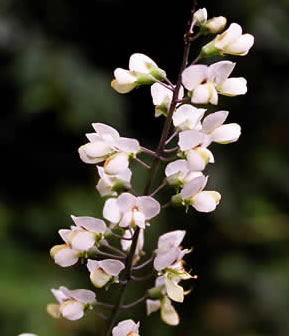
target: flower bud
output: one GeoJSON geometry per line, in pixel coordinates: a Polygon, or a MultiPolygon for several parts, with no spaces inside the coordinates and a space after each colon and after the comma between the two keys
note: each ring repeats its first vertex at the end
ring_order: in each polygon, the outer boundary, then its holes
{"type": "Polygon", "coordinates": [[[206,8],[201,8],[194,13],[193,17],[193,21],[194,21],[196,26],[200,26],[204,25],[207,21],[207,12],[206,8]]]}
{"type": "Polygon", "coordinates": [[[205,23],[205,28],[211,33],[215,34],[220,33],[224,30],[225,26],[226,26],[227,20],[225,17],[221,16],[217,17],[215,17],[207,21],[206,25],[205,23]]]}

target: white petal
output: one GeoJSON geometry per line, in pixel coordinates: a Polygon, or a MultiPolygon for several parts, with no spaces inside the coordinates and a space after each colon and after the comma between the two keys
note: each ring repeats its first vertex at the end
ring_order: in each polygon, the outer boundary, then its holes
{"type": "Polygon", "coordinates": [[[66,287],[64,287],[63,286],[58,289],[51,289],[51,291],[54,296],[59,303],[63,303],[65,301],[69,299],[69,295],[66,295],[63,291],[62,289],[66,287]]]}
{"type": "Polygon", "coordinates": [[[121,215],[118,203],[118,200],[114,198],[110,198],[105,202],[103,210],[103,217],[111,222],[116,224],[117,223],[120,221],[121,215]]]}
{"type": "Polygon", "coordinates": [[[145,55],[140,53],[136,53],[132,55],[131,56],[129,62],[129,69],[136,72],[145,73],[149,74],[150,73],[150,69],[153,67],[157,68],[158,67],[157,65],[152,59],[145,55]]]}
{"type": "Polygon", "coordinates": [[[232,23],[227,30],[220,35],[217,36],[215,40],[215,47],[221,50],[222,50],[228,45],[232,43],[239,38],[242,34],[242,29],[240,25],[235,23],[232,23]]]}
{"type": "Polygon", "coordinates": [[[108,135],[111,139],[117,139],[119,138],[119,134],[117,130],[116,130],[112,127],[108,125],[101,123],[93,123],[92,125],[94,129],[101,138],[107,138],[108,135]]]}
{"type": "Polygon", "coordinates": [[[133,219],[133,212],[131,211],[126,211],[123,215],[119,224],[119,226],[125,228],[131,226],[133,219]]]}
{"type": "Polygon", "coordinates": [[[253,46],[254,42],[254,36],[250,34],[245,34],[241,36],[237,39],[237,40],[230,44],[225,48],[225,52],[229,54],[238,55],[242,56],[246,55],[251,47],[253,46]]]}
{"type": "Polygon", "coordinates": [[[121,68],[118,68],[114,71],[114,75],[116,80],[119,85],[132,84],[136,82],[136,76],[129,71],[121,68]]]}
{"type": "Polygon", "coordinates": [[[92,217],[84,216],[75,216],[71,215],[71,217],[75,224],[79,227],[85,228],[86,230],[97,233],[105,233],[106,229],[106,225],[104,221],[100,219],[92,217]]]}
{"type": "Polygon", "coordinates": [[[205,133],[209,133],[213,131],[215,129],[222,125],[227,118],[229,113],[228,111],[220,111],[213,113],[209,114],[206,118],[204,118],[202,125],[202,129],[205,133]]]}
{"type": "Polygon", "coordinates": [[[159,300],[155,300],[147,299],[146,302],[146,306],[147,316],[148,316],[152,313],[157,311],[160,310],[161,306],[161,301],[159,300]]]}
{"type": "Polygon", "coordinates": [[[191,65],[183,71],[182,76],[182,82],[186,89],[190,91],[194,90],[194,89],[204,81],[207,80],[208,72],[208,66],[204,65],[191,65]]]}
{"type": "Polygon", "coordinates": [[[184,292],[183,288],[179,285],[178,285],[176,281],[174,281],[168,277],[166,275],[165,277],[165,284],[167,292],[168,295],[171,300],[178,302],[183,302],[184,298],[184,292]]]}
{"type": "Polygon", "coordinates": [[[129,319],[130,320],[126,320],[119,322],[117,326],[112,329],[112,336],[129,336],[130,333],[134,333],[133,332],[138,334],[139,330],[139,324],[136,324],[133,320],[129,319]]]}
{"type": "Polygon", "coordinates": [[[112,80],[111,85],[112,88],[117,92],[121,94],[129,93],[131,91],[137,86],[137,83],[131,83],[125,84],[127,83],[121,84],[116,80],[112,80]]]}
{"type": "Polygon", "coordinates": [[[207,16],[208,16],[206,8],[200,8],[195,12],[193,16],[193,20],[197,26],[201,26],[205,24],[207,20],[207,16]]]}
{"type": "Polygon", "coordinates": [[[166,166],[165,170],[165,174],[167,177],[171,176],[180,172],[187,171],[188,169],[188,165],[186,160],[182,159],[178,160],[171,162],[166,166]]]}
{"type": "Polygon", "coordinates": [[[202,171],[204,170],[206,166],[206,162],[202,156],[197,152],[199,151],[192,149],[194,150],[190,150],[187,154],[187,158],[189,169],[192,171],[202,171]]]}
{"type": "Polygon", "coordinates": [[[208,104],[210,100],[212,92],[212,88],[210,84],[206,83],[207,84],[198,85],[194,90],[191,99],[192,103],[199,104],[208,104]]]}
{"type": "Polygon", "coordinates": [[[105,142],[101,141],[96,141],[98,142],[88,143],[80,147],[79,151],[84,151],[87,156],[88,156],[90,160],[93,160],[95,158],[101,158],[104,156],[105,156],[113,151],[111,147],[106,144],[105,142]]]}
{"type": "Polygon", "coordinates": [[[204,187],[206,183],[207,179],[205,176],[200,176],[196,178],[187,183],[181,191],[182,198],[185,200],[199,193],[204,187]]]}
{"type": "Polygon", "coordinates": [[[68,243],[68,236],[71,232],[71,230],[67,229],[60,229],[58,232],[61,237],[65,243],[68,243]]]}
{"type": "Polygon", "coordinates": [[[108,158],[105,162],[104,165],[105,171],[107,174],[111,174],[114,175],[119,173],[124,170],[128,168],[129,164],[128,154],[124,153],[116,153],[108,158]]]}
{"type": "Polygon", "coordinates": [[[74,250],[69,247],[67,247],[59,250],[54,256],[54,260],[56,264],[62,267],[68,267],[73,265],[77,263],[79,258],[78,256],[78,252],[74,250]]]}
{"type": "Polygon", "coordinates": [[[121,271],[125,268],[125,265],[121,262],[117,260],[111,259],[107,259],[99,262],[100,267],[108,274],[114,276],[118,276],[121,271]]]}
{"type": "Polygon", "coordinates": [[[133,221],[135,225],[143,229],[145,228],[146,224],[146,219],[143,213],[139,211],[135,210],[133,212],[133,221]]]}
{"type": "Polygon", "coordinates": [[[193,130],[186,130],[188,131],[184,131],[179,134],[179,139],[178,144],[180,148],[182,151],[186,151],[193,148],[197,146],[202,143],[203,138],[203,134],[197,131],[193,130]]]}
{"type": "Polygon", "coordinates": [[[217,105],[218,103],[218,93],[215,87],[211,86],[211,94],[209,102],[210,104],[217,105]]]}
{"type": "Polygon", "coordinates": [[[202,212],[209,212],[214,211],[216,207],[219,203],[221,196],[218,192],[212,191],[203,191],[194,196],[192,205],[197,211],[202,212]]]}
{"type": "Polygon", "coordinates": [[[151,87],[151,93],[153,100],[153,104],[157,106],[160,105],[167,99],[170,101],[172,100],[173,93],[174,92],[170,90],[162,85],[158,83],[154,83],[151,87]]]}
{"type": "Polygon", "coordinates": [[[71,244],[73,249],[83,251],[87,251],[93,247],[95,243],[95,234],[91,232],[87,231],[75,231],[73,234],[71,239],[70,240],[71,244]]]}
{"type": "Polygon", "coordinates": [[[140,151],[140,147],[139,142],[135,139],[120,137],[115,143],[116,148],[121,151],[131,154],[131,153],[135,154],[140,151]]]}
{"type": "Polygon", "coordinates": [[[92,272],[100,267],[100,262],[95,260],[89,259],[87,261],[87,267],[90,273],[91,272],[92,272]]]}
{"type": "Polygon", "coordinates": [[[206,27],[211,33],[216,34],[223,31],[226,25],[227,21],[227,20],[225,17],[221,16],[217,17],[214,17],[211,19],[206,23],[206,27]]]}
{"type": "Polygon", "coordinates": [[[122,193],[118,198],[118,204],[121,212],[123,213],[129,211],[136,205],[137,199],[135,196],[131,194],[126,192],[127,193],[122,193]]]}
{"type": "Polygon", "coordinates": [[[214,130],[211,135],[214,142],[225,144],[237,141],[240,136],[241,132],[241,128],[238,124],[234,123],[230,123],[230,124],[223,125],[214,130]]]}
{"type": "Polygon", "coordinates": [[[177,247],[173,247],[168,250],[163,252],[158,250],[155,252],[157,252],[156,256],[154,260],[154,267],[156,271],[160,271],[166,268],[171,265],[177,260],[179,253],[179,248],[177,247]]]}
{"type": "Polygon", "coordinates": [[[179,318],[179,317],[175,309],[171,303],[170,299],[166,297],[164,297],[163,301],[162,299],[161,312],[161,317],[164,322],[169,325],[174,326],[178,325],[180,321],[179,318]]]}
{"type": "Polygon", "coordinates": [[[173,122],[175,127],[178,127],[183,130],[188,129],[192,129],[196,128],[204,114],[206,110],[204,109],[198,109],[189,104],[185,104],[176,110],[176,111],[173,115],[173,122]]]}
{"type": "Polygon", "coordinates": [[[225,80],[217,89],[219,93],[224,95],[231,96],[241,95],[246,94],[247,90],[247,82],[245,78],[241,77],[237,78],[230,78],[225,80]]]}
{"type": "Polygon", "coordinates": [[[210,79],[215,82],[217,86],[219,85],[225,80],[229,77],[233,70],[236,64],[230,61],[221,61],[210,65],[209,69],[210,75],[210,79]]]}
{"type": "Polygon", "coordinates": [[[17,335],[19,336],[38,336],[36,334],[28,333],[23,333],[21,334],[17,335]]]}
{"type": "Polygon", "coordinates": [[[130,169],[128,168],[122,171],[118,174],[117,175],[116,177],[117,179],[127,183],[129,183],[131,179],[132,173],[130,169]]]}
{"type": "Polygon", "coordinates": [[[186,233],[186,231],[184,230],[176,230],[164,234],[159,237],[158,244],[158,249],[165,248],[163,247],[167,248],[178,247],[181,243],[183,240],[186,233]]]}
{"type": "Polygon", "coordinates": [[[116,196],[117,194],[116,192],[112,191],[113,183],[112,183],[106,179],[100,178],[96,186],[96,188],[99,193],[102,197],[107,196],[116,196]]]}
{"type": "Polygon", "coordinates": [[[87,133],[85,134],[87,138],[90,142],[92,142],[102,141],[102,138],[96,133],[87,133]]]}
{"type": "Polygon", "coordinates": [[[144,215],[146,219],[150,219],[158,215],[160,211],[160,205],[158,201],[153,198],[149,196],[142,196],[137,198],[137,204],[136,204],[139,209],[144,215]]]}
{"type": "Polygon", "coordinates": [[[101,288],[103,287],[111,280],[112,276],[108,274],[101,268],[98,268],[96,269],[90,273],[90,279],[93,285],[97,288],[101,288]]]}
{"type": "MultiPolygon", "coordinates": [[[[121,239],[121,245],[123,250],[125,251],[129,250],[130,246],[131,246],[132,242],[131,240],[121,239]]],[[[123,236],[125,238],[132,238],[132,236],[130,230],[126,230],[123,236]]]]}
{"type": "MultiPolygon", "coordinates": [[[[94,292],[89,290],[83,289],[69,290],[66,288],[67,289],[63,291],[66,293],[72,298],[84,304],[88,304],[89,303],[91,304],[95,302],[96,300],[96,296],[94,292]]],[[[63,288],[62,286],[61,288],[63,288]]]]}
{"type": "Polygon", "coordinates": [[[69,301],[64,303],[60,306],[60,310],[63,317],[69,320],[77,320],[83,317],[84,313],[84,309],[83,305],[79,302],[71,301],[69,301]]]}

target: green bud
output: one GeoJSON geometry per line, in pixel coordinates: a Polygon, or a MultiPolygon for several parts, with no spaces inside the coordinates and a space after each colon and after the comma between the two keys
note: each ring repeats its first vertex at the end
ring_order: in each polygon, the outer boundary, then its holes
{"type": "Polygon", "coordinates": [[[222,55],[221,51],[215,47],[215,39],[213,40],[203,47],[202,46],[201,52],[200,54],[201,58],[205,58],[220,55],[222,55]]]}

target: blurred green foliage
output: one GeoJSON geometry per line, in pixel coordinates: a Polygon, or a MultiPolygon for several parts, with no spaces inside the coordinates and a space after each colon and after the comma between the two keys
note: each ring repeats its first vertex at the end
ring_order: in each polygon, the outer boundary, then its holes
{"type": "MultiPolygon", "coordinates": [[[[113,69],[118,66],[126,67],[129,55],[134,51],[147,53],[173,76],[177,74],[181,53],[183,32],[189,13],[191,1],[176,3],[148,1],[141,11],[139,2],[131,1],[64,1],[0,0],[0,70],[1,108],[0,138],[2,178],[0,196],[0,233],[1,245],[0,264],[0,335],[12,336],[22,332],[34,332],[41,336],[80,336],[101,335],[105,323],[93,313],[78,322],[51,319],[46,312],[46,304],[55,300],[48,290],[63,285],[72,288],[92,288],[87,278],[87,272],[81,265],[71,269],[60,269],[49,258],[50,247],[61,242],[56,230],[71,226],[70,214],[100,216],[103,202],[94,190],[97,179],[95,168],[86,166],[78,159],[77,148],[86,141],[84,134],[91,131],[91,122],[103,122],[115,126],[122,135],[137,137],[146,145],[156,146],[162,121],[154,121],[150,95],[141,89],[126,97],[117,94],[109,88],[113,69]]],[[[172,328],[162,324],[157,313],[146,319],[143,305],[121,315],[142,321],[142,335],[172,336],[177,334],[207,336],[287,336],[289,332],[289,251],[288,114],[289,26],[289,1],[240,0],[232,2],[223,0],[218,2],[198,1],[201,7],[207,7],[210,15],[223,15],[245,27],[244,31],[255,34],[256,44],[246,59],[237,58],[236,74],[248,78],[249,91],[246,96],[221,100],[222,107],[231,111],[230,121],[240,122],[244,133],[238,143],[227,146],[214,146],[216,164],[209,168],[211,186],[222,193],[223,200],[216,213],[208,215],[195,214],[192,210],[186,216],[181,209],[169,209],[148,229],[147,250],[154,249],[159,234],[177,227],[187,229],[187,235],[184,246],[194,246],[194,251],[187,259],[188,265],[200,278],[191,284],[193,290],[182,305],[176,305],[182,319],[180,327],[172,328]]],[[[134,186],[139,192],[143,189],[146,173],[142,167],[134,163],[134,186]]],[[[147,284],[130,288],[128,301],[140,295],[147,284]]],[[[117,292],[116,285],[110,293],[97,293],[99,298],[112,302],[117,292]]],[[[162,201],[167,200],[168,195],[162,192],[162,201]]]]}

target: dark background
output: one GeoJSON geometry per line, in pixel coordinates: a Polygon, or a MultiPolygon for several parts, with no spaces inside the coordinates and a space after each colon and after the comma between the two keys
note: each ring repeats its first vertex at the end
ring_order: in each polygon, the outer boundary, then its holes
{"type": "MultiPolygon", "coordinates": [[[[55,301],[49,290],[65,284],[69,288],[91,288],[85,268],[60,269],[49,258],[49,248],[61,242],[56,230],[71,226],[70,214],[101,216],[102,202],[95,190],[97,179],[95,167],[86,165],[79,160],[77,150],[86,140],[84,134],[92,131],[91,122],[105,122],[117,128],[123,136],[137,137],[143,145],[155,148],[158,141],[163,119],[154,120],[149,89],[142,88],[124,96],[115,93],[109,86],[115,67],[127,68],[129,56],[135,52],[147,53],[175,81],[182,58],[183,36],[190,13],[191,1],[178,1],[56,0],[37,1],[0,0],[0,89],[1,104],[0,145],[1,155],[0,228],[1,251],[0,257],[0,333],[4,336],[12,336],[24,331],[34,332],[41,336],[81,336],[102,335],[104,323],[93,312],[79,322],[51,319],[46,312],[46,304],[55,301]]],[[[157,312],[146,320],[143,305],[122,316],[141,320],[141,335],[256,336],[284,336],[289,334],[289,238],[288,129],[289,1],[240,0],[223,2],[199,1],[200,7],[207,7],[210,16],[226,15],[228,23],[236,22],[255,37],[255,44],[247,57],[227,57],[237,63],[234,76],[244,76],[248,81],[248,95],[232,98],[221,97],[218,108],[231,110],[229,121],[242,125],[242,136],[238,142],[228,146],[216,145],[212,147],[217,163],[208,168],[211,189],[222,193],[222,202],[213,214],[198,214],[192,210],[185,216],[183,209],[169,209],[147,230],[146,250],[153,249],[159,234],[178,228],[187,230],[184,247],[194,247],[193,253],[187,257],[187,268],[198,274],[199,279],[189,285],[193,289],[183,305],[175,304],[181,316],[181,324],[176,328],[163,325],[157,312]]],[[[140,192],[146,176],[144,169],[134,163],[134,186],[140,192]]],[[[142,295],[142,288],[132,288],[129,293],[132,298],[142,295]]],[[[193,47],[192,58],[198,54],[200,45],[198,41],[193,47]]],[[[105,296],[108,301],[113,301],[115,290],[105,296]]],[[[163,192],[162,201],[167,197],[163,192]]]]}

